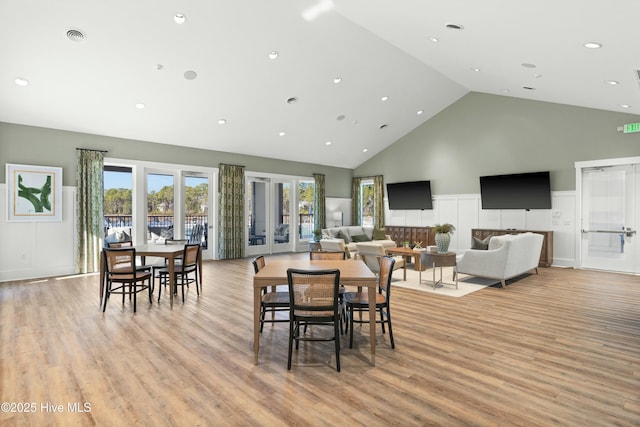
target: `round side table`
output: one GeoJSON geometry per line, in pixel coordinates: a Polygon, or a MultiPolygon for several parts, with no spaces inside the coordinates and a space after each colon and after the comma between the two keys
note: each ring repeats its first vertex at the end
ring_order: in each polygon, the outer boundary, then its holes
{"type": "MultiPolygon", "coordinates": [[[[455,285],[458,290],[458,283],[457,274],[455,274],[456,262],[456,253],[454,252],[440,253],[423,251],[420,253],[421,259],[421,265],[427,268],[431,266],[433,269],[433,289],[442,287],[444,283],[442,279],[442,267],[452,266],[454,267],[455,285]],[[440,279],[436,282],[436,267],[440,267],[440,279]]],[[[421,274],[420,270],[419,277],[419,282],[422,283],[421,274]]]]}

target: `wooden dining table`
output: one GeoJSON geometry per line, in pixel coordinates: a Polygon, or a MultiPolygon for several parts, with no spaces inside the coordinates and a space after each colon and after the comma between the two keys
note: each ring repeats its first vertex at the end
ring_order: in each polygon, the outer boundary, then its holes
{"type": "MultiPolygon", "coordinates": [[[[167,264],[169,272],[169,283],[170,307],[173,307],[175,283],[175,260],[184,254],[184,246],[180,245],[150,244],[144,245],[136,245],[133,247],[136,251],[136,256],[142,257],[142,264],[144,264],[146,256],[163,258],[167,260],[167,264]]],[[[100,302],[102,307],[102,299],[104,296],[105,275],[104,257],[101,263],[100,274],[100,302]]],[[[200,251],[198,258],[198,273],[202,283],[202,256],[200,251]]]]}
{"type": "Polygon", "coordinates": [[[268,260],[265,266],[255,275],[253,280],[254,294],[254,363],[258,365],[260,327],[261,290],[265,287],[288,284],[287,271],[290,268],[305,270],[317,270],[338,269],[340,273],[340,284],[345,286],[362,287],[368,288],[369,311],[370,325],[370,340],[371,362],[375,367],[376,325],[376,310],[375,306],[377,287],[376,275],[372,272],[362,260],[316,260],[303,259],[299,260],[268,260]]]}

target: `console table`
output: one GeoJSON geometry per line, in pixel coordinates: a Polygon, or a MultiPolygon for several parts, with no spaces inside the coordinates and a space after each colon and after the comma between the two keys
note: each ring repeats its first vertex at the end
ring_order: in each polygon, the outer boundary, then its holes
{"type": "Polygon", "coordinates": [[[415,241],[422,242],[422,247],[424,248],[435,245],[435,234],[433,232],[431,227],[405,226],[400,226],[384,225],[385,234],[390,235],[391,239],[394,240],[398,247],[402,247],[404,242],[414,243],[415,241]]]}
{"type": "Polygon", "coordinates": [[[529,232],[543,235],[544,238],[539,263],[539,267],[550,267],[553,263],[553,231],[539,231],[529,230],[507,229],[472,229],[472,236],[477,238],[483,240],[490,235],[499,236],[497,235],[514,234],[529,232]]]}

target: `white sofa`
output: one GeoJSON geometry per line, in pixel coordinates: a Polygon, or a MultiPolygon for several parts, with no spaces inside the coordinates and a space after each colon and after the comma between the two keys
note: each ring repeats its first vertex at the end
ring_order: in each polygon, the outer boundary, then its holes
{"type": "Polygon", "coordinates": [[[374,242],[379,244],[386,248],[391,247],[396,247],[396,244],[389,235],[384,235],[385,239],[374,239],[374,228],[369,226],[342,226],[338,227],[333,227],[322,230],[322,240],[329,239],[342,239],[344,242],[346,247],[351,254],[357,253],[357,243],[368,242],[374,242]]]}
{"type": "Polygon", "coordinates": [[[529,232],[513,235],[494,236],[490,238],[487,250],[469,249],[457,260],[456,272],[487,278],[499,279],[503,288],[506,286],[506,280],[523,274],[531,270],[535,270],[536,275],[541,253],[544,236],[529,232]]]}

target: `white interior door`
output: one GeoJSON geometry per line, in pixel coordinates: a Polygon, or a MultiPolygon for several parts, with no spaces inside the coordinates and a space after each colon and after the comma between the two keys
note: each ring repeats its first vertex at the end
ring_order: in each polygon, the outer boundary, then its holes
{"type": "Polygon", "coordinates": [[[639,267],[638,256],[640,252],[636,228],[640,214],[639,203],[637,194],[640,189],[640,164],[621,164],[619,165],[587,167],[581,169],[581,241],[580,246],[582,267],[629,273],[638,272],[639,267]]]}

